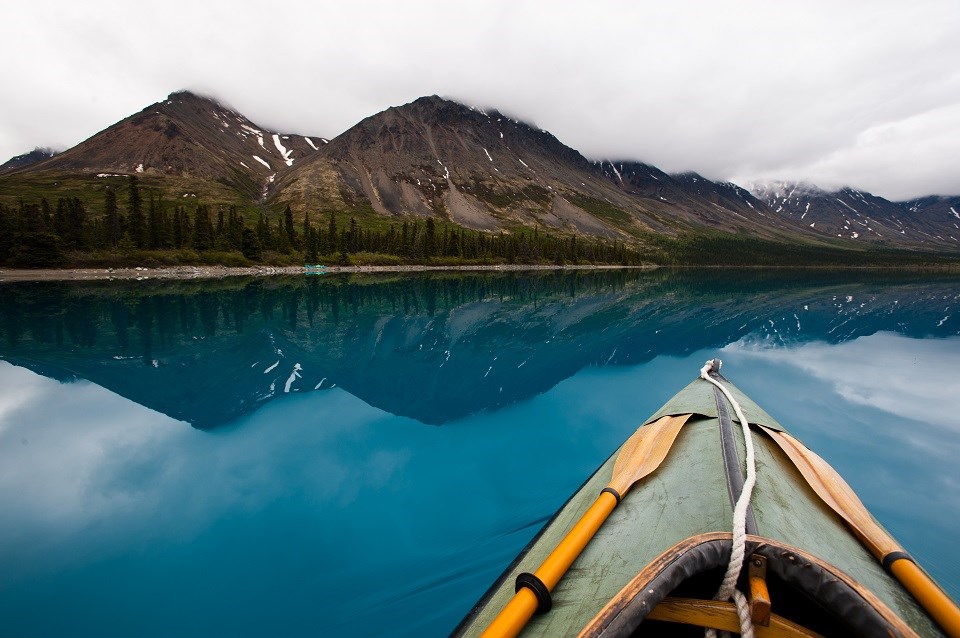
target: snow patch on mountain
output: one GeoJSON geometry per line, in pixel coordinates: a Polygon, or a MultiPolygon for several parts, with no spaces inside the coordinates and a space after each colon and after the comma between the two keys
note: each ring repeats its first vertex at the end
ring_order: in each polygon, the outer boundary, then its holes
{"type": "Polygon", "coordinates": [[[292,154],[292,150],[289,150],[281,143],[279,135],[275,133],[271,136],[277,149],[281,154],[285,162],[288,167],[293,165],[294,161],[292,154]]]}

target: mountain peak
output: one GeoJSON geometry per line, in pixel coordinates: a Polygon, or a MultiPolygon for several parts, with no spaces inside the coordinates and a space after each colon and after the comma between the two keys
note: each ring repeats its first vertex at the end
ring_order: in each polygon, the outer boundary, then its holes
{"type": "Polygon", "coordinates": [[[181,90],[174,91],[168,94],[167,99],[171,101],[186,99],[200,99],[199,95],[187,89],[179,89],[181,90]]]}
{"type": "Polygon", "coordinates": [[[382,113],[394,112],[407,115],[411,115],[426,122],[433,121],[446,121],[451,122],[464,117],[469,117],[471,113],[477,113],[477,110],[454,100],[441,97],[437,95],[422,96],[409,103],[388,109],[382,113]]]}
{"type": "Polygon", "coordinates": [[[0,174],[13,171],[33,165],[50,158],[57,154],[57,151],[47,147],[36,147],[33,151],[13,157],[4,163],[0,165],[0,174]]]}
{"type": "Polygon", "coordinates": [[[229,108],[224,105],[223,101],[211,95],[208,95],[187,89],[181,89],[170,93],[167,97],[167,102],[192,102],[211,103],[223,108],[229,108]]]}
{"type": "MultiPolygon", "coordinates": [[[[263,199],[276,175],[292,166],[296,160],[315,153],[319,147],[317,141],[303,136],[280,134],[257,125],[217,99],[188,89],[169,93],[166,99],[152,104],[43,164],[43,168],[83,173],[124,174],[144,173],[148,175],[178,177],[200,184],[211,180],[220,187],[237,191],[250,198],[263,199]]],[[[190,191],[181,190],[179,196],[187,196],[190,191]]]]}
{"type": "Polygon", "coordinates": [[[410,105],[431,106],[455,104],[460,104],[457,102],[440,96],[436,94],[426,96],[422,96],[409,103],[410,105]]]}
{"type": "Polygon", "coordinates": [[[764,200],[768,200],[778,198],[788,198],[794,195],[825,195],[829,192],[809,182],[805,181],[765,180],[751,182],[746,189],[757,197],[764,200]]]}

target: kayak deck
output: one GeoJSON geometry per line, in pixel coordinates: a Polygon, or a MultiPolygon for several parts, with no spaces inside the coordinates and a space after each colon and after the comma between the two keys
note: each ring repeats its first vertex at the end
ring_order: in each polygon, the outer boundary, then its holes
{"type": "MultiPolygon", "coordinates": [[[[722,450],[720,414],[725,408],[708,382],[697,379],[674,397],[645,423],[650,423],[665,415],[693,414],[676,439],[666,459],[655,472],[634,486],[552,591],[553,606],[549,613],[533,616],[522,635],[575,635],[600,613],[650,565],[690,539],[708,539],[729,544],[733,505],[722,450]]],[[[787,456],[769,436],[752,427],[758,479],[751,502],[757,544],[768,538],[774,548],[793,548],[796,556],[809,556],[873,594],[879,607],[886,607],[920,635],[942,635],[936,625],[910,595],[855,538],[840,518],[816,495],[787,456]]],[[[617,454],[613,454],[549,522],[462,623],[455,635],[478,636],[513,596],[517,574],[534,571],[585,512],[609,482],[617,454]]],[[[724,379],[752,425],[783,431],[781,425],[724,379]]],[[[733,437],[740,461],[744,458],[744,443],[739,436],[733,437]]],[[[775,614],[779,601],[772,599],[775,614]]],[[[660,598],[670,592],[657,592],[660,598]]]]}

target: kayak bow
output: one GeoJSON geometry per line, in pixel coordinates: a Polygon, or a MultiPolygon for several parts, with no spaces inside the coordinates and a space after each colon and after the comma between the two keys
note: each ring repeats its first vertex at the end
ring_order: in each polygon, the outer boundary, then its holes
{"type": "MultiPolygon", "coordinates": [[[[733,506],[743,489],[743,440],[726,396],[706,380],[696,379],[647,420],[544,527],[454,631],[456,636],[631,636],[639,626],[671,635],[698,627],[741,632],[744,610],[729,602],[712,600],[732,556],[733,506]]],[[[709,376],[726,387],[748,420],[756,456],[757,482],[746,514],[745,561],[737,583],[757,635],[948,635],[960,638],[960,609],[870,515],[840,475],[714,370],[709,376]]]]}

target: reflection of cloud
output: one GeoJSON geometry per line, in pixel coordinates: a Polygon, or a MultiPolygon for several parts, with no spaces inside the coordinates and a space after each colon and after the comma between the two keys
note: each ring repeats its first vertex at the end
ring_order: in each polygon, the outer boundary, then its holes
{"type": "MultiPolygon", "coordinates": [[[[13,582],[30,602],[50,590],[58,610],[109,599],[120,610],[152,609],[161,598],[175,624],[183,617],[216,618],[218,633],[276,633],[277,610],[284,610],[299,622],[322,617],[330,635],[349,634],[361,613],[374,634],[391,634],[397,615],[413,619],[405,635],[446,634],[460,614],[434,614],[437,592],[459,599],[465,609],[533,534],[532,522],[543,521],[622,438],[600,419],[598,427],[574,427],[588,408],[571,380],[548,395],[489,414],[479,413],[452,427],[434,428],[375,409],[341,389],[292,395],[214,432],[198,431],[86,382],[62,384],[0,361],[0,396],[30,383],[39,388],[34,397],[3,418],[0,427],[0,586],[13,582]],[[518,492],[514,480],[539,459],[550,460],[518,492]],[[558,396],[564,399],[563,410],[554,407],[558,396]],[[198,598],[207,612],[197,614],[198,598]],[[470,575],[461,567],[470,560],[470,575]],[[383,587],[364,587],[374,580],[383,587]]],[[[73,616],[64,612],[34,633],[57,636],[67,631],[58,623],[73,616]]],[[[589,410],[609,401],[594,390],[589,410]]],[[[179,629],[163,624],[156,635],[174,633],[179,629]]]]}
{"type": "Polygon", "coordinates": [[[951,426],[960,422],[960,377],[957,373],[957,363],[960,359],[960,338],[934,339],[914,339],[887,332],[883,332],[837,345],[814,342],[791,347],[765,347],[763,343],[742,340],[724,348],[742,355],[794,366],[832,385],[839,394],[849,401],[874,407],[904,418],[951,426]]]}
{"type": "MultiPolygon", "coordinates": [[[[14,391],[0,393],[4,408],[0,413],[0,505],[5,513],[0,528],[0,544],[11,534],[23,534],[25,528],[55,526],[63,532],[71,531],[120,508],[129,507],[147,486],[136,486],[134,473],[108,487],[99,483],[104,467],[111,468],[115,477],[124,474],[119,470],[125,465],[136,464],[143,451],[161,449],[161,444],[185,430],[168,417],[146,409],[88,382],[79,382],[66,385],[0,361],[0,386],[14,391]]],[[[155,482],[163,467],[159,467],[148,476],[155,482]]]]}
{"type": "Polygon", "coordinates": [[[46,381],[43,377],[35,375],[29,378],[18,378],[17,383],[11,385],[10,381],[12,366],[6,362],[0,361],[0,387],[15,387],[17,391],[0,394],[0,433],[3,432],[8,416],[35,397],[46,381]]]}
{"type": "Polygon", "coordinates": [[[79,558],[71,552],[54,558],[56,547],[84,537],[83,545],[105,551],[158,538],[166,540],[191,538],[203,533],[220,518],[238,512],[254,513],[289,495],[291,485],[313,502],[348,503],[366,490],[387,486],[406,464],[410,455],[401,444],[397,449],[381,449],[353,441],[357,449],[347,452],[336,441],[354,436],[363,426],[374,425],[385,413],[363,405],[346,393],[324,393],[324,408],[318,409],[310,397],[298,397],[255,413],[230,430],[215,434],[201,432],[86,381],[64,384],[0,360],[0,498],[0,561],[16,552],[18,563],[34,561],[51,566],[79,558]]]}

